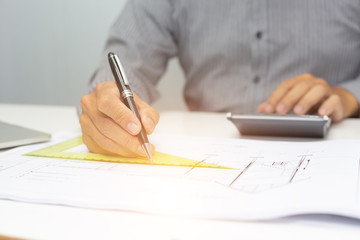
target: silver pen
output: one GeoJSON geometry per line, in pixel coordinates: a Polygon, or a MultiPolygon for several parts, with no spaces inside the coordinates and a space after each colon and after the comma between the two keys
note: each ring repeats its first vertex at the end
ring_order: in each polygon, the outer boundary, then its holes
{"type": "Polygon", "coordinates": [[[151,153],[150,148],[150,144],[148,138],[141,120],[140,116],[133,98],[133,94],[130,88],[129,83],[119,59],[115,53],[110,52],[108,55],[108,60],[113,74],[115,79],[116,84],[120,92],[121,97],[124,103],[136,116],[139,120],[142,126],[141,130],[137,136],[140,142],[150,161],[153,162],[151,153]]]}

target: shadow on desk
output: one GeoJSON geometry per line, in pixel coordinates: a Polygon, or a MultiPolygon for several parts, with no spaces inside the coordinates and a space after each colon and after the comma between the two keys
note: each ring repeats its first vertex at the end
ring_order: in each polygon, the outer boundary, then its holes
{"type": "Polygon", "coordinates": [[[347,217],[337,215],[325,214],[306,214],[302,215],[299,215],[286,217],[273,220],[273,222],[283,223],[287,223],[292,222],[308,224],[314,226],[319,226],[319,227],[326,224],[327,227],[329,227],[329,224],[336,226],[334,227],[339,227],[339,223],[340,224],[344,226],[360,227],[360,219],[358,219],[347,217]]]}

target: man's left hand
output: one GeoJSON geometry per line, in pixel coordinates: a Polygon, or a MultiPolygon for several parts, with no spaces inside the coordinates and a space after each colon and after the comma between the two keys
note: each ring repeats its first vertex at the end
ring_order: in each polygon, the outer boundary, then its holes
{"type": "Polygon", "coordinates": [[[356,116],[359,110],[359,105],[356,98],[351,93],[344,89],[339,87],[331,87],[324,79],[318,78],[310,74],[303,74],[287,80],[281,83],[268,99],[267,101],[259,105],[257,111],[263,113],[272,113],[285,114],[291,111],[298,115],[316,113],[321,116],[328,115],[334,122],[338,122],[347,117],[356,116]]]}

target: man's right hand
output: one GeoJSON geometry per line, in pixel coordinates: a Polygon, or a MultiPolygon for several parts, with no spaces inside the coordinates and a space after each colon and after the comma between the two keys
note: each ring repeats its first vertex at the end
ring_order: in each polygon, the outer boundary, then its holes
{"type": "MultiPolygon", "coordinates": [[[[80,116],[80,123],[82,130],[83,141],[91,152],[114,155],[118,155],[126,157],[147,156],[142,147],[136,135],[141,131],[141,123],[128,107],[121,101],[120,94],[115,82],[103,82],[98,84],[95,90],[91,93],[82,97],[81,101],[82,113],[80,116]]],[[[144,127],[147,134],[151,134],[159,120],[159,114],[157,110],[153,108],[143,101],[134,93],[134,100],[136,104],[144,127]]],[[[151,151],[154,152],[154,146],[151,144],[151,151]]]]}

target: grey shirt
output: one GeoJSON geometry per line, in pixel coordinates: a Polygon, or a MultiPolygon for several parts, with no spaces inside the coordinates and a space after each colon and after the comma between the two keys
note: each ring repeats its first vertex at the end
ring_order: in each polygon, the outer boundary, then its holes
{"type": "Polygon", "coordinates": [[[259,104],[267,99],[281,82],[302,73],[310,73],[317,77],[325,79],[330,85],[344,87],[360,100],[360,0],[148,0],[129,0],[112,28],[107,42],[103,60],[91,80],[90,91],[101,81],[114,81],[106,58],[107,52],[112,51],[119,55],[133,89],[141,98],[150,103],[159,96],[155,86],[166,68],[169,58],[178,57],[186,78],[184,97],[190,110],[213,111],[230,111],[240,113],[254,112],[259,104]]]}

